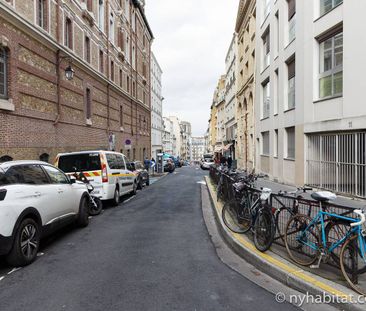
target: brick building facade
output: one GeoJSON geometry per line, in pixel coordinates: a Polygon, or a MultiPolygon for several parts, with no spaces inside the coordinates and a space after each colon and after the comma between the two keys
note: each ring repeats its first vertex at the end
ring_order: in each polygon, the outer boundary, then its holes
{"type": "Polygon", "coordinates": [[[143,2],[134,0],[0,0],[0,157],[10,157],[14,159],[44,159],[52,161],[58,152],[98,149],[113,149],[124,152],[130,159],[141,159],[145,156],[150,156],[151,141],[150,110],[150,55],[153,36],[145,16],[143,2]],[[73,68],[74,76],[72,80],[66,80],[65,70],[70,64],[73,68]],[[128,139],[132,141],[131,147],[127,149],[124,142],[128,139]]]}

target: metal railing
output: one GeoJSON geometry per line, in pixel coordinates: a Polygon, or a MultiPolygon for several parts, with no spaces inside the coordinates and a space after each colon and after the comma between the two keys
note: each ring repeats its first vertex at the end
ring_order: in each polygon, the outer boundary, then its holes
{"type": "MultiPolygon", "coordinates": [[[[314,218],[320,210],[320,203],[317,201],[299,196],[283,193],[272,193],[269,203],[271,207],[278,211],[282,208],[283,211],[279,213],[277,221],[277,227],[274,243],[280,246],[284,247],[284,234],[286,231],[287,224],[292,215],[288,211],[283,209],[287,207],[290,211],[296,204],[296,214],[303,214],[308,216],[314,218]]],[[[353,213],[354,208],[331,203],[329,202],[323,202],[322,209],[335,214],[346,215],[350,217],[357,218],[357,215],[353,213]]],[[[233,183],[232,178],[224,173],[224,180],[223,184],[226,186],[223,188],[225,201],[232,199],[229,197],[233,192],[228,189],[233,183]]],[[[210,177],[213,183],[217,185],[221,176],[220,172],[215,165],[210,167],[210,177]]],[[[328,237],[329,242],[339,240],[339,236],[337,231],[330,231],[328,237]]],[[[330,260],[326,263],[332,266],[339,267],[339,262],[335,262],[334,260],[330,260]]],[[[339,247],[332,252],[339,257],[341,247],[339,247]]],[[[260,189],[254,189],[250,191],[260,192],[260,189]]],[[[328,223],[331,219],[327,218],[324,223],[328,223]]]]}

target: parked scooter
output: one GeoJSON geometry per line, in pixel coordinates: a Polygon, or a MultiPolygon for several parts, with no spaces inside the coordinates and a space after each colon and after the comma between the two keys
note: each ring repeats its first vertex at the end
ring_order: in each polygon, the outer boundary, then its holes
{"type": "Polygon", "coordinates": [[[102,202],[100,198],[92,194],[94,190],[94,188],[84,174],[81,171],[79,174],[75,172],[73,175],[76,179],[77,180],[82,182],[86,184],[89,194],[90,198],[89,215],[91,216],[95,216],[100,214],[103,208],[103,206],[102,202]]]}

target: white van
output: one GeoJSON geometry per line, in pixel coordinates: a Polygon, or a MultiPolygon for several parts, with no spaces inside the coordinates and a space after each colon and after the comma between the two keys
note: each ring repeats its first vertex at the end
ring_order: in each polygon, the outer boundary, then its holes
{"type": "Polygon", "coordinates": [[[58,154],[56,158],[55,165],[67,174],[70,175],[82,172],[88,179],[94,188],[93,194],[103,200],[112,200],[114,205],[118,205],[120,201],[120,196],[130,193],[136,193],[137,189],[137,184],[136,175],[128,169],[126,163],[128,162],[125,156],[120,153],[109,151],[87,151],[67,153],[58,154]]]}

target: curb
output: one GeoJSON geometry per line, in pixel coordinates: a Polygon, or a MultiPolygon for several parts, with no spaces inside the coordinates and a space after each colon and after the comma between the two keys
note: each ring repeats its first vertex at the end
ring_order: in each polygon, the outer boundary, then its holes
{"type": "MultiPolygon", "coordinates": [[[[355,302],[354,298],[360,296],[349,288],[303,270],[291,262],[277,255],[270,251],[263,253],[257,250],[252,242],[244,235],[237,234],[230,231],[223,222],[221,216],[221,203],[217,202],[214,194],[214,190],[209,177],[205,176],[206,182],[211,200],[216,222],[220,233],[227,244],[241,257],[261,271],[284,284],[303,293],[308,294],[314,297],[323,297],[323,295],[332,296],[336,298],[338,302],[329,303],[337,308],[344,310],[355,311],[365,310],[365,305],[355,302]]],[[[366,297],[364,300],[366,304],[366,297]]]]}

